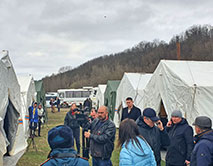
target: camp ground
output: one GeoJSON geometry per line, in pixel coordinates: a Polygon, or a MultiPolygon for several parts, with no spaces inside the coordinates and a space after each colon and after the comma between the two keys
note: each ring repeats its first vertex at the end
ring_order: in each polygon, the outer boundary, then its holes
{"type": "Polygon", "coordinates": [[[124,74],[119,85],[117,89],[116,102],[115,107],[114,122],[117,128],[119,126],[121,117],[122,109],[122,108],[126,107],[126,105],[125,101],[127,97],[131,97],[133,99],[135,106],[139,107],[140,109],[140,105],[144,105],[142,103],[143,101],[144,89],[149,81],[152,75],[153,74],[137,73],[124,73],[124,74]]]}
{"type": "Polygon", "coordinates": [[[106,88],[106,84],[99,84],[98,87],[96,96],[97,104],[97,108],[98,108],[102,105],[104,105],[104,93],[106,88]]]}
{"type": "MultiPolygon", "coordinates": [[[[22,135],[23,127],[22,120],[20,116],[21,114],[21,107],[20,102],[21,104],[20,88],[13,66],[10,59],[8,55],[5,55],[0,61],[0,70],[1,74],[0,81],[1,82],[0,87],[0,94],[1,98],[0,103],[0,125],[1,123],[0,130],[0,165],[3,165],[3,156],[6,154],[12,156],[16,154],[23,146],[22,141],[23,139],[21,133],[22,135]]],[[[6,165],[5,162],[4,165],[6,165]]]]}
{"type": "Polygon", "coordinates": [[[108,107],[109,115],[110,119],[113,120],[114,116],[115,105],[116,97],[116,92],[120,82],[120,80],[109,80],[107,83],[106,89],[104,95],[104,105],[108,107]]]}
{"type": "Polygon", "coordinates": [[[203,61],[185,61],[165,60],[161,60],[159,64],[154,72],[152,77],[145,89],[145,93],[142,108],[151,107],[155,109],[159,113],[165,111],[170,118],[171,112],[178,109],[181,110],[184,116],[191,125],[195,118],[200,115],[204,115],[212,118],[213,120],[213,114],[211,108],[213,108],[213,62],[203,61]]]}

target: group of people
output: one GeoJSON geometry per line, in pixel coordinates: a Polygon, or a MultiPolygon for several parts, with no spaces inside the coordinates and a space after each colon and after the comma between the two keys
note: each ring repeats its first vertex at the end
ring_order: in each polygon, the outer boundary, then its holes
{"type": "Polygon", "coordinates": [[[31,105],[28,109],[29,115],[29,123],[30,133],[30,137],[38,136],[35,133],[37,128],[38,128],[38,135],[40,138],[41,136],[41,127],[42,123],[44,123],[45,112],[43,108],[42,109],[42,104],[38,104],[37,102],[33,102],[32,107],[31,105]]]}
{"type": "Polygon", "coordinates": [[[53,113],[57,112],[55,110],[55,105],[57,108],[59,113],[60,111],[60,107],[61,109],[60,105],[60,101],[59,97],[56,97],[56,99],[52,98],[51,98],[49,103],[51,107],[51,112],[53,113]]]}
{"type": "MultiPolygon", "coordinates": [[[[144,109],[142,115],[140,109],[134,106],[132,98],[128,97],[126,100],[127,107],[123,109],[122,114],[118,137],[118,147],[121,147],[119,166],[137,166],[141,165],[154,166],[161,166],[161,155],[160,153],[161,147],[167,147],[166,162],[166,166],[182,166],[186,165],[197,166],[204,166],[213,165],[213,136],[212,123],[211,119],[205,116],[200,116],[196,118],[193,124],[197,135],[193,139],[193,129],[182,115],[181,111],[175,110],[171,113],[171,118],[165,126],[162,123],[160,119],[156,116],[156,112],[151,108],[144,109]]],[[[67,114],[65,118],[64,125],[56,127],[49,131],[48,136],[48,141],[52,150],[47,161],[41,165],[48,166],[57,163],[61,163],[58,165],[76,163],[76,166],[80,165],[85,166],[89,165],[87,161],[79,157],[80,149],[79,135],[75,132],[80,130],[80,126],[75,120],[76,110],[75,112],[76,105],[73,104],[70,111],[67,114]],[[73,149],[74,137],[77,145],[77,152],[73,149]],[[71,135],[66,136],[66,132],[71,135]],[[53,147],[53,145],[57,144],[57,147],[53,147]],[[53,144],[54,140],[58,142],[53,144]],[[64,143],[68,141],[70,143],[64,143]]],[[[97,111],[92,109],[91,113],[92,119],[84,123],[81,127],[89,129],[88,131],[84,132],[84,136],[90,140],[90,154],[92,157],[92,166],[112,166],[112,163],[110,159],[114,148],[114,143],[116,131],[115,124],[109,119],[107,107],[102,106],[97,111]]]]}

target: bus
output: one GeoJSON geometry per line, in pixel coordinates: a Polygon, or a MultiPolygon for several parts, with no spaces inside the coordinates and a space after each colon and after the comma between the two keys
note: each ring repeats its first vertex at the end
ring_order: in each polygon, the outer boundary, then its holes
{"type": "Polygon", "coordinates": [[[58,92],[58,94],[61,104],[62,107],[67,107],[71,106],[72,103],[76,103],[76,104],[78,107],[81,103],[83,106],[84,101],[88,98],[89,98],[92,90],[90,89],[85,89],[81,88],[83,89],[60,89],[56,92],[58,92]]]}
{"type": "Polygon", "coordinates": [[[51,107],[50,103],[50,99],[53,98],[55,100],[57,96],[58,98],[58,93],[56,92],[48,92],[45,94],[46,102],[46,107],[51,107]]]}

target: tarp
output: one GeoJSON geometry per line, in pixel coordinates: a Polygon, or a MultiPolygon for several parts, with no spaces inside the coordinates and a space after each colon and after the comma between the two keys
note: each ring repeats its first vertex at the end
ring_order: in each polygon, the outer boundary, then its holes
{"type": "Polygon", "coordinates": [[[37,102],[42,104],[43,108],[45,108],[46,99],[45,98],[45,92],[43,84],[43,81],[41,80],[37,80],[39,81],[35,81],[36,96],[37,102]]]}
{"type": "Polygon", "coordinates": [[[104,105],[108,107],[109,117],[112,121],[114,117],[115,104],[116,100],[116,92],[120,82],[120,80],[110,80],[107,82],[107,86],[104,94],[104,105]]]}
{"type": "Polygon", "coordinates": [[[103,84],[99,84],[98,86],[96,98],[97,102],[97,108],[98,108],[103,105],[104,105],[104,93],[107,85],[103,84]]]}
{"type": "Polygon", "coordinates": [[[137,73],[124,73],[123,77],[117,89],[116,102],[115,109],[114,122],[117,128],[118,127],[119,127],[122,111],[122,108],[126,107],[126,99],[127,97],[131,97],[133,100],[134,101],[134,105],[140,108],[142,104],[144,94],[144,90],[152,75],[153,74],[137,73]]]}
{"type": "Polygon", "coordinates": [[[25,136],[25,140],[27,140],[29,136],[29,114],[28,109],[36,99],[36,95],[35,84],[32,75],[18,75],[18,81],[21,88],[21,95],[22,115],[24,130],[25,136]]]}
{"type": "Polygon", "coordinates": [[[10,155],[14,155],[16,153],[15,149],[19,146],[18,143],[19,132],[22,128],[23,130],[23,125],[19,125],[19,119],[21,112],[21,108],[20,104],[21,102],[20,91],[20,87],[18,83],[17,78],[10,59],[8,55],[5,55],[0,61],[0,99],[1,97],[0,104],[0,156],[0,163],[3,163],[3,155],[6,153],[10,155]]]}
{"type": "Polygon", "coordinates": [[[204,115],[209,117],[213,120],[213,113],[211,109],[213,106],[213,61],[183,61],[165,60],[161,60],[154,73],[145,90],[145,95],[143,103],[143,108],[150,107],[154,108],[158,112],[160,111],[162,103],[170,119],[173,110],[181,110],[184,116],[191,125],[196,117],[200,115],[204,115]]]}

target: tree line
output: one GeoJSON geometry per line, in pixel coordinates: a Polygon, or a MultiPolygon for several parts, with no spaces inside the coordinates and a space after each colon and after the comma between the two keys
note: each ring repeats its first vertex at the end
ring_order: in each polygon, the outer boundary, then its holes
{"type": "Polygon", "coordinates": [[[210,25],[201,26],[199,25],[195,25],[186,30],[185,32],[175,36],[167,43],[165,41],[155,40],[152,42],[143,41],[131,48],[127,49],[122,52],[101,56],[85,63],[71,70],[61,73],[43,78],[44,87],[46,92],[51,91],[57,91],[57,89],[70,88],[79,88],[85,86],[96,86],[99,84],[106,84],[108,80],[120,80],[122,77],[124,72],[138,72],[151,73],[154,71],[161,59],[173,60],[177,59],[176,42],[178,36],[181,47],[181,60],[190,60],[213,61],[213,27],[210,25]]]}

